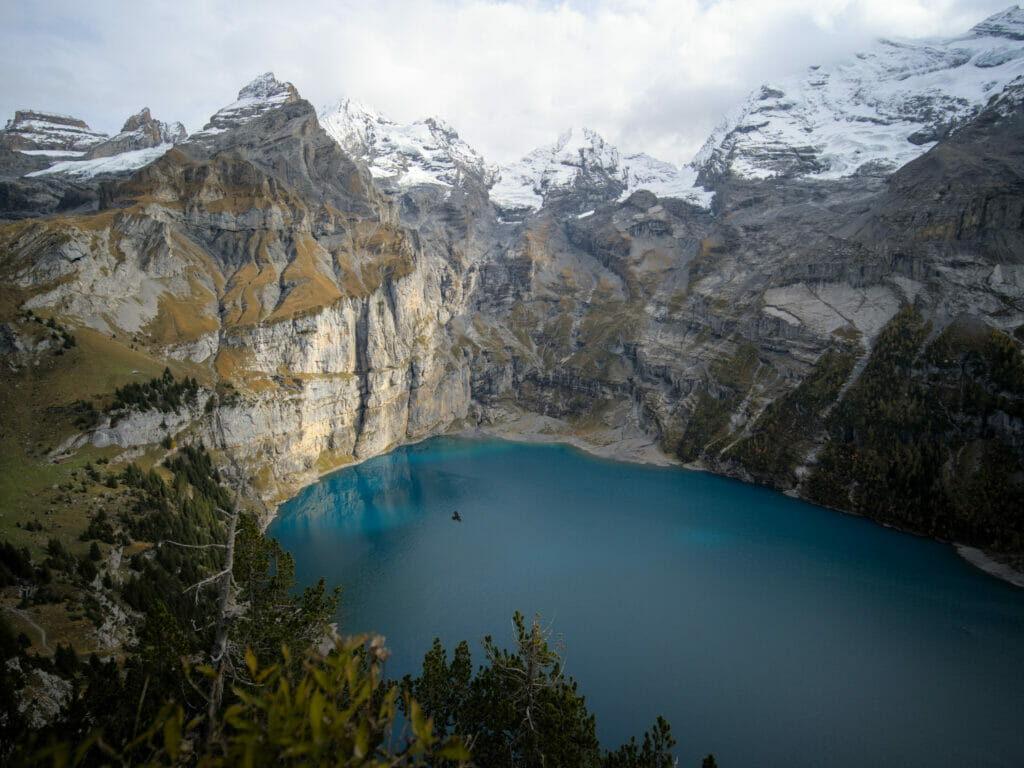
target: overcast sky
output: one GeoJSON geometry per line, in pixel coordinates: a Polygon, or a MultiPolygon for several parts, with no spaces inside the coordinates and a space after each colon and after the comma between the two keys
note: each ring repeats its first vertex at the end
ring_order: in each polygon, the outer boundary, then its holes
{"type": "Polygon", "coordinates": [[[433,115],[443,117],[491,161],[508,162],[555,138],[564,127],[587,124],[625,151],[643,151],[678,164],[688,161],[727,109],[762,82],[845,56],[879,37],[951,36],[1011,4],[1006,0],[593,0],[501,2],[494,0],[278,0],[149,2],[110,0],[0,0],[0,117],[11,118],[16,109],[33,108],[81,116],[92,128],[114,134],[128,115],[147,105],[159,120],[181,120],[191,132],[201,128],[211,114],[234,99],[240,87],[266,70],[291,83],[318,108],[347,95],[402,123],[433,115]]]}

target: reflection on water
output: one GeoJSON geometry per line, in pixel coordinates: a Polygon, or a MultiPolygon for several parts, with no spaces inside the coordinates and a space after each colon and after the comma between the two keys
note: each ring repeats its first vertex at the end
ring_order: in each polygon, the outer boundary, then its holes
{"type": "Polygon", "coordinates": [[[589,458],[563,446],[435,439],[333,474],[286,504],[269,532],[296,556],[298,578],[309,584],[321,575],[344,586],[339,618],[343,631],[383,631],[392,650],[391,675],[415,672],[434,635],[451,648],[462,638],[470,641],[476,663],[483,660],[477,641],[486,633],[507,640],[513,611],[540,612],[566,638],[567,670],[579,680],[605,743],[611,746],[648,727],[659,713],[670,719],[683,766],[714,750],[722,766],[825,765],[1024,766],[1024,592],[987,577],[960,560],[949,546],[901,534],[761,489],[700,473],[620,464],[589,458]],[[450,520],[457,508],[464,522],[450,520]]]}

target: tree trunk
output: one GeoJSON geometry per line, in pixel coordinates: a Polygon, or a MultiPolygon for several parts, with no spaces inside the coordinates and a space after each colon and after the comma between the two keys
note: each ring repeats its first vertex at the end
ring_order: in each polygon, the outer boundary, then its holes
{"type": "Polygon", "coordinates": [[[226,546],[226,555],[218,602],[217,626],[211,658],[217,666],[217,674],[213,681],[208,707],[207,742],[211,742],[214,734],[216,717],[222,701],[226,668],[228,661],[227,647],[229,623],[228,606],[230,600],[236,527],[239,513],[240,493],[236,493],[232,514],[229,523],[226,546]]]}

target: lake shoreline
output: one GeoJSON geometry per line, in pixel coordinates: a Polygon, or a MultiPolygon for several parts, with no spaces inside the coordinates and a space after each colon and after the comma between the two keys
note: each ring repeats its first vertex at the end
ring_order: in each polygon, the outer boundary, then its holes
{"type": "MultiPolygon", "coordinates": [[[[617,428],[593,434],[600,442],[588,441],[565,422],[551,417],[522,412],[517,418],[502,422],[477,425],[437,435],[431,435],[390,448],[385,454],[405,445],[413,445],[435,437],[450,437],[466,439],[478,439],[494,438],[530,444],[565,444],[602,459],[648,466],[675,467],[718,475],[699,463],[683,463],[665,453],[650,436],[637,430],[627,432],[625,428],[617,428]]],[[[952,546],[960,557],[979,570],[1024,590],[1024,572],[976,547],[940,539],[932,539],[952,546]]],[[[359,459],[345,465],[320,472],[313,484],[336,472],[357,466],[370,459],[359,459]]],[[[283,501],[274,505],[263,526],[264,531],[276,517],[283,501]]],[[[872,521],[893,530],[918,536],[923,534],[872,521]]],[[[858,513],[829,507],[821,508],[862,518],[858,513]]],[[[800,498],[796,495],[773,489],[784,495],[800,498]]]]}
{"type": "Polygon", "coordinates": [[[975,567],[993,576],[1020,588],[1024,588],[1024,573],[1018,570],[1008,563],[1001,562],[982,550],[977,548],[961,544],[954,544],[956,551],[962,558],[975,567]]]}
{"type": "Polygon", "coordinates": [[[684,467],[682,463],[663,452],[651,437],[638,431],[626,433],[624,429],[598,433],[605,440],[601,443],[589,441],[573,431],[565,422],[549,417],[526,413],[513,421],[489,425],[480,425],[448,434],[448,436],[474,439],[487,438],[496,438],[525,443],[557,443],[570,445],[598,458],[643,465],[684,467]]]}

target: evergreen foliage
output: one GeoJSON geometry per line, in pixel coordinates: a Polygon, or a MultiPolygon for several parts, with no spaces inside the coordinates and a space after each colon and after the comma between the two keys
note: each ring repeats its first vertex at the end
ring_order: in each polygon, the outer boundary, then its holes
{"type": "Polygon", "coordinates": [[[696,460],[726,435],[731,414],[736,410],[745,394],[751,387],[759,362],[756,348],[748,344],[739,345],[733,357],[716,360],[709,368],[708,374],[718,389],[717,396],[706,389],[700,391],[681,438],[675,448],[676,455],[684,462],[696,460]]]}
{"type": "Polygon", "coordinates": [[[824,412],[835,400],[853,368],[855,360],[851,352],[828,350],[817,362],[810,374],[793,390],[769,405],[753,427],[751,435],[741,440],[726,452],[725,459],[738,461],[757,481],[791,487],[796,481],[794,471],[823,425],[824,412]]]}
{"type": "Polygon", "coordinates": [[[669,751],[674,744],[668,723],[660,717],[651,733],[645,733],[641,747],[635,740],[601,756],[594,715],[590,714],[574,680],[563,673],[559,651],[548,644],[548,636],[536,618],[529,625],[518,611],[513,618],[514,649],[500,649],[490,636],[484,638],[484,650],[488,663],[479,667],[474,675],[469,647],[464,640],[455,649],[451,664],[438,638],[425,656],[420,677],[403,679],[403,686],[419,704],[441,736],[456,733],[467,736],[475,764],[500,768],[543,766],[623,768],[660,768],[676,764],[669,751]]]}
{"type": "MultiPolygon", "coordinates": [[[[205,739],[201,734],[203,717],[189,717],[188,708],[170,699],[152,717],[136,723],[130,738],[115,742],[96,730],[72,746],[64,740],[33,753],[31,760],[47,762],[55,768],[84,765],[213,766],[348,766],[355,768],[386,766],[424,766],[436,760],[450,760],[465,766],[470,754],[459,737],[442,739],[433,733],[433,725],[415,701],[405,698],[408,733],[398,733],[397,704],[400,690],[384,678],[383,662],[387,654],[378,637],[370,641],[365,637],[338,643],[326,656],[310,651],[293,660],[287,646],[280,653],[282,663],[261,667],[253,654],[247,656],[248,674],[259,685],[235,688],[233,704],[219,712],[205,739]]],[[[201,675],[215,675],[211,668],[201,667],[196,670],[201,675]]]]}
{"type": "MultiPolygon", "coordinates": [[[[234,624],[233,643],[238,662],[242,662],[242,654],[247,650],[260,659],[274,659],[284,644],[300,648],[308,647],[323,636],[323,618],[335,612],[340,592],[339,586],[328,594],[324,578],[320,578],[316,586],[305,588],[301,594],[295,595],[294,559],[290,553],[284,551],[277,541],[263,536],[252,516],[243,516],[239,521],[239,529],[236,535],[233,574],[238,588],[237,603],[244,610],[234,624]],[[321,621],[310,620],[320,616],[321,621]]],[[[243,669],[245,665],[237,662],[236,669],[243,669]]]]}
{"type": "Polygon", "coordinates": [[[116,540],[114,529],[105,511],[101,510],[91,519],[86,529],[80,537],[81,541],[93,541],[95,547],[95,539],[109,545],[113,545],[116,540]]]}
{"type": "MultiPolygon", "coordinates": [[[[677,743],[671,735],[669,723],[659,715],[651,732],[644,733],[642,746],[638,744],[636,738],[632,737],[629,743],[614,751],[607,752],[603,761],[603,768],[673,768],[677,763],[670,750],[677,743]]],[[[711,756],[712,767],[715,759],[711,756]]],[[[703,766],[708,765],[706,758],[703,766]]]]}
{"type": "Polygon", "coordinates": [[[8,764],[19,741],[23,739],[27,727],[24,716],[19,707],[19,692],[25,680],[19,666],[7,662],[18,657],[22,652],[21,644],[8,623],[5,611],[0,611],[0,659],[5,660],[0,665],[0,766],[8,764]]]}
{"type": "MultiPolygon", "coordinates": [[[[166,483],[159,472],[128,465],[121,475],[133,498],[132,511],[120,522],[138,538],[141,533],[151,537],[149,556],[132,558],[135,576],[126,580],[121,589],[124,601],[143,615],[136,642],[120,665],[91,658],[87,664],[79,663],[70,648],[59,651],[59,673],[74,681],[73,700],[50,727],[21,738],[19,762],[37,765],[37,753],[41,745],[56,741],[59,745],[46,753],[55,764],[101,765],[122,754],[110,745],[128,745],[122,755],[136,760],[140,744],[147,743],[147,725],[157,721],[166,726],[168,706],[191,722],[206,715],[207,695],[186,672],[182,659],[205,660],[211,647],[216,604],[212,590],[197,587],[222,567],[223,550],[208,546],[225,541],[221,510],[233,504],[206,451],[200,446],[185,446],[166,462],[173,480],[166,483]],[[83,746],[82,754],[71,754],[69,742],[83,746]]],[[[292,558],[275,543],[266,541],[255,522],[243,519],[233,577],[239,585],[237,606],[259,612],[259,623],[248,617],[231,626],[230,643],[238,685],[252,684],[245,658],[245,646],[260,648],[268,660],[279,660],[283,644],[303,650],[324,636],[326,624],[336,608],[337,591],[328,594],[323,583],[295,595],[292,558]]],[[[48,544],[48,564],[63,569],[96,569],[92,559],[76,560],[56,538],[48,544]]],[[[0,553],[12,574],[30,573],[26,553],[4,544],[0,553]]],[[[225,716],[240,700],[230,691],[219,714],[225,716]]],[[[12,713],[0,696],[0,722],[11,722],[12,713]]],[[[45,659],[21,657],[24,665],[47,664],[45,659]]],[[[209,765],[230,758],[209,756],[209,765]]],[[[20,682],[15,679],[10,690],[19,690],[20,682]]]]}
{"type": "Polygon", "coordinates": [[[199,387],[195,379],[187,377],[180,381],[176,380],[169,368],[165,367],[163,374],[144,383],[133,382],[116,389],[114,402],[108,410],[112,411],[123,410],[134,410],[145,411],[155,409],[165,412],[172,412],[187,404],[194,403],[198,396],[199,387]]]}
{"type": "Polygon", "coordinates": [[[46,551],[48,556],[44,564],[51,569],[65,572],[72,575],[75,571],[77,566],[77,559],[67,550],[59,539],[51,537],[47,542],[46,551]]]}
{"type": "Polygon", "coordinates": [[[89,429],[97,425],[100,419],[100,413],[95,407],[92,401],[81,399],[74,402],[71,407],[71,411],[74,416],[73,423],[81,429],[89,429]]]}
{"type": "Polygon", "coordinates": [[[863,373],[825,420],[829,440],[807,485],[808,496],[819,503],[853,510],[878,520],[932,536],[999,550],[1015,550],[1024,546],[1024,484],[1020,479],[1024,466],[1010,446],[999,441],[992,420],[1024,414],[1024,361],[1013,340],[999,331],[955,322],[929,344],[931,327],[913,307],[904,307],[880,333],[863,373]]]}
{"type": "Polygon", "coordinates": [[[701,391],[697,396],[697,401],[676,450],[676,455],[684,462],[697,460],[709,444],[718,437],[727,425],[736,402],[735,397],[731,395],[718,400],[706,391],[701,391]]]}
{"type": "Polygon", "coordinates": [[[20,582],[33,582],[37,576],[27,548],[18,549],[5,540],[0,542],[0,587],[16,585],[20,582]]]}

